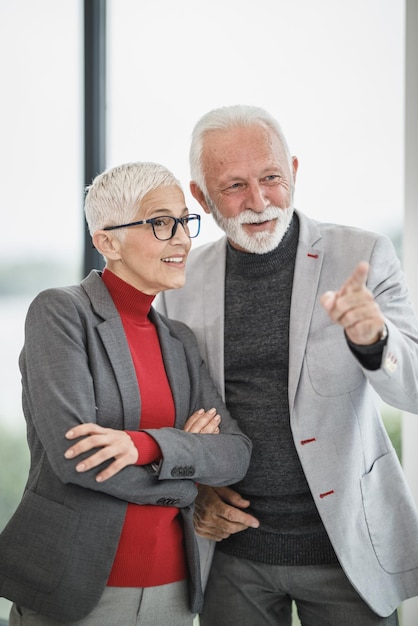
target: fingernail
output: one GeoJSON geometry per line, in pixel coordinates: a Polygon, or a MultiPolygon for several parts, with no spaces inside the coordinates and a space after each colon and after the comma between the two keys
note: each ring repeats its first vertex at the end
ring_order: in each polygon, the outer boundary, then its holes
{"type": "Polygon", "coordinates": [[[81,472],[85,470],[85,464],[83,463],[76,465],[76,471],[81,472]]]}
{"type": "Polygon", "coordinates": [[[71,450],[67,450],[64,454],[65,457],[67,458],[71,458],[73,455],[74,454],[72,450],[70,449],[71,450]]]}
{"type": "Polygon", "coordinates": [[[67,432],[65,436],[68,438],[72,438],[74,436],[74,432],[75,431],[71,430],[67,432]]]}
{"type": "Polygon", "coordinates": [[[332,298],[334,294],[334,292],[330,291],[328,291],[324,293],[322,297],[324,298],[322,299],[328,300],[332,298]]]}

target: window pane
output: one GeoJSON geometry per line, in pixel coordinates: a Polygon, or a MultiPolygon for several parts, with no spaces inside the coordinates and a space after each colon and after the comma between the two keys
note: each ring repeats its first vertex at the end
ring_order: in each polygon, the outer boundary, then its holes
{"type": "MultiPolygon", "coordinates": [[[[0,47],[2,90],[0,109],[0,171],[2,195],[2,233],[0,251],[0,385],[0,529],[4,526],[20,498],[27,477],[28,461],[24,419],[21,408],[21,392],[18,358],[23,342],[23,326],[28,304],[41,289],[55,285],[79,282],[82,263],[83,229],[82,200],[83,177],[82,142],[82,3],[74,0],[2,0],[0,4],[0,47]]],[[[9,603],[0,598],[0,617],[7,618],[9,603]]]]}
{"type": "MultiPolygon", "coordinates": [[[[239,103],[260,105],[271,111],[281,122],[292,152],[300,159],[296,190],[296,207],[315,218],[384,231],[395,236],[401,228],[403,193],[403,117],[404,3],[384,0],[355,0],[348,2],[297,0],[221,0],[189,0],[142,2],[134,0],[108,0],[109,16],[109,165],[131,160],[157,160],[170,167],[187,188],[189,179],[188,156],[190,133],[197,118],[213,107],[239,103]]],[[[219,235],[210,217],[203,216],[202,231],[194,246],[219,235]]],[[[190,199],[190,210],[196,210],[195,200],[190,199]]]]}

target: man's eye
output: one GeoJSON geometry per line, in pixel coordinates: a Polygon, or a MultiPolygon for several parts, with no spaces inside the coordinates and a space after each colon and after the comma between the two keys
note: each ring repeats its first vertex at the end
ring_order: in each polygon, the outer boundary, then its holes
{"type": "Polygon", "coordinates": [[[266,176],[263,180],[264,182],[269,183],[277,183],[280,181],[281,177],[282,176],[278,175],[274,174],[276,175],[272,175],[266,176]]]}
{"type": "Polygon", "coordinates": [[[227,187],[225,191],[228,193],[229,192],[233,192],[241,190],[243,188],[243,184],[238,182],[236,183],[234,183],[227,187]]]}

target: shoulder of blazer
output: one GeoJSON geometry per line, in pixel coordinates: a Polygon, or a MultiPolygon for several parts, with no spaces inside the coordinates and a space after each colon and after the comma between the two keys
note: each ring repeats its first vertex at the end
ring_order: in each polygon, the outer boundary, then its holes
{"type": "Polygon", "coordinates": [[[50,296],[56,300],[58,299],[65,304],[65,298],[70,298],[73,305],[80,311],[82,315],[88,317],[92,315],[99,317],[103,320],[110,320],[116,318],[120,318],[119,314],[107,288],[101,278],[101,273],[97,270],[92,270],[88,276],[82,280],[80,284],[73,285],[48,289],[40,293],[35,300],[48,298],[50,296]]]}
{"type": "Polygon", "coordinates": [[[79,302],[82,307],[85,307],[88,301],[96,305],[100,308],[100,303],[105,303],[107,306],[109,302],[113,302],[107,289],[101,278],[101,273],[96,270],[92,270],[88,276],[81,281],[81,283],[67,286],[55,287],[47,289],[41,292],[37,297],[43,297],[54,296],[59,297],[60,295],[69,297],[76,302],[79,302]]]}
{"type": "Polygon", "coordinates": [[[225,235],[219,239],[197,247],[192,249],[189,255],[186,268],[190,264],[194,265],[203,262],[207,262],[212,259],[217,261],[226,258],[226,253],[227,239],[225,235]]]}
{"type": "Polygon", "coordinates": [[[100,277],[100,273],[96,271],[92,271],[81,283],[67,286],[54,287],[43,290],[36,296],[30,305],[29,312],[37,308],[38,311],[47,310],[60,310],[64,307],[73,306],[84,315],[88,315],[92,312],[98,315],[104,319],[114,317],[117,312],[109,293],[100,277]]]}
{"type": "Polygon", "coordinates": [[[300,225],[300,231],[299,240],[304,243],[309,247],[317,245],[343,247],[349,245],[354,241],[361,242],[367,246],[372,246],[377,239],[388,239],[385,235],[362,229],[357,227],[329,222],[321,222],[313,219],[298,210],[295,211],[299,219],[300,225]]]}
{"type": "Polygon", "coordinates": [[[201,288],[206,284],[210,284],[212,280],[218,283],[224,280],[226,259],[227,240],[225,236],[220,239],[198,247],[190,252],[186,265],[186,279],[185,286],[178,290],[174,290],[165,293],[178,293],[178,297],[182,299],[184,294],[193,294],[197,288],[201,288]]]}

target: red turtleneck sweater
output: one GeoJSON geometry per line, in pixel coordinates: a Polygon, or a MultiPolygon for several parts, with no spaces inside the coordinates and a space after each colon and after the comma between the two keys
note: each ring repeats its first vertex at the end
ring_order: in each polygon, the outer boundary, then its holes
{"type": "MultiPolygon", "coordinates": [[[[185,579],[187,575],[186,557],[183,542],[183,530],[178,508],[128,503],[128,504],[125,520],[113,566],[108,581],[108,586],[125,587],[147,587],[165,584],[185,579]]],[[[102,277],[120,315],[131,353],[140,391],[141,403],[141,413],[138,417],[138,427],[144,429],[174,426],[175,412],[174,404],[162,357],[157,330],[148,317],[154,296],[146,295],[125,282],[108,270],[104,270],[102,277]]],[[[154,439],[144,432],[132,432],[128,432],[134,442],[139,454],[137,465],[144,465],[161,459],[161,451],[154,439]]]]}

